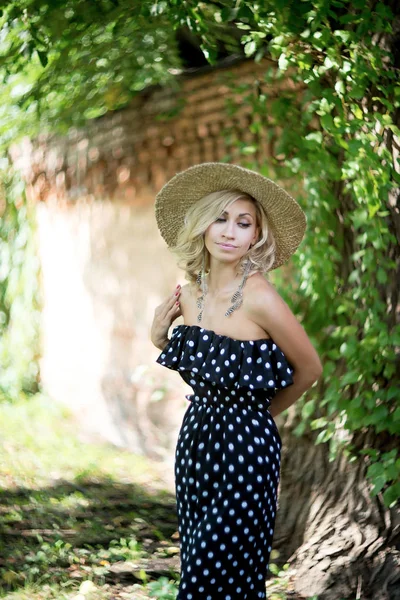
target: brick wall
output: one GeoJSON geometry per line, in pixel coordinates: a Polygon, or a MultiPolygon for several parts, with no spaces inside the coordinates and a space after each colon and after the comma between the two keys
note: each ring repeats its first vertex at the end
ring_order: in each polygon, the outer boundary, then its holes
{"type": "MultiPolygon", "coordinates": [[[[199,162],[222,160],[227,154],[232,162],[244,161],[234,143],[240,141],[251,144],[256,138],[249,129],[251,121],[251,107],[239,93],[231,95],[229,83],[249,84],[260,90],[267,87],[263,80],[263,73],[272,65],[266,60],[258,64],[251,61],[245,61],[229,67],[200,72],[180,77],[178,89],[158,88],[146,90],[136,97],[128,107],[92,121],[85,129],[71,128],[65,137],[41,135],[33,146],[29,140],[13,149],[14,161],[19,164],[29,185],[29,194],[37,201],[56,202],[59,208],[81,201],[91,202],[106,198],[132,205],[140,205],[150,201],[156,191],[175,173],[199,162]],[[227,114],[226,103],[229,98],[233,107],[232,114],[227,114]],[[234,131],[233,138],[223,134],[232,127],[234,131]]],[[[262,163],[270,153],[267,135],[257,139],[260,146],[255,158],[262,163]]],[[[294,86],[289,79],[279,85],[283,87],[294,86]]],[[[268,89],[269,97],[280,91],[268,89]]]]}
{"type": "MultiPolygon", "coordinates": [[[[154,196],[163,184],[177,172],[199,162],[228,160],[243,163],[237,143],[252,144],[255,140],[249,128],[251,108],[240,93],[232,94],[228,83],[248,83],[262,88],[262,75],[270,63],[246,61],[225,68],[212,69],[179,78],[176,88],[152,88],[138,95],[127,108],[94,120],[84,130],[71,128],[65,137],[43,135],[33,142],[27,139],[12,149],[13,160],[20,169],[28,185],[28,195],[37,205],[37,217],[44,290],[42,375],[45,388],[55,399],[71,406],[87,428],[99,432],[111,441],[149,455],[171,461],[177,433],[187,402],[184,396],[189,390],[176,374],[154,363],[158,352],[148,339],[155,307],[180,283],[185,283],[156,227],[154,212],[154,196]],[[230,98],[231,110],[225,107],[230,98]]],[[[259,149],[255,157],[261,164],[269,159],[269,143],[267,136],[258,140],[259,149]]],[[[292,86],[289,79],[281,85],[292,86]]]]}

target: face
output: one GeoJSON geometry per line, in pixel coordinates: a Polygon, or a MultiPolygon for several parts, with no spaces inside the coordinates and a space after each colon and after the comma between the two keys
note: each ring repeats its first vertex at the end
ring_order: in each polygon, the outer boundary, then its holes
{"type": "Polygon", "coordinates": [[[205,244],[207,249],[211,255],[223,261],[230,260],[240,260],[247,252],[250,246],[256,242],[258,238],[258,229],[256,221],[256,212],[254,204],[248,200],[240,199],[228,206],[225,210],[207,229],[205,233],[205,244]]]}

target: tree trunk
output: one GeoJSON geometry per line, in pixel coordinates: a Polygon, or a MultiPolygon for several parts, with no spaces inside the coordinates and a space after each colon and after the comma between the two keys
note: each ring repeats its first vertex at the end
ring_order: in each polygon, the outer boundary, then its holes
{"type": "Polygon", "coordinates": [[[280,427],[284,448],[282,459],[281,485],[274,546],[280,553],[279,562],[289,561],[296,571],[295,591],[307,597],[317,595],[319,600],[352,600],[360,598],[364,600],[400,600],[400,515],[398,511],[384,507],[381,496],[371,499],[365,477],[365,465],[363,459],[350,463],[344,455],[329,463],[326,443],[315,446],[311,435],[303,435],[300,439],[290,434],[290,427],[280,427]]]}

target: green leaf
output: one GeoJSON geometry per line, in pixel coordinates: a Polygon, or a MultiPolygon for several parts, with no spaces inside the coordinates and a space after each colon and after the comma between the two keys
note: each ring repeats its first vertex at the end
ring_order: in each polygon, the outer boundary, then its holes
{"type": "Polygon", "coordinates": [[[367,477],[371,479],[374,479],[383,475],[384,471],[384,467],[382,463],[378,462],[376,462],[369,466],[367,470],[367,477]]]}
{"type": "Polygon", "coordinates": [[[277,575],[278,575],[280,570],[278,566],[276,564],[272,563],[269,564],[269,569],[272,574],[277,575]]]}
{"type": "Polygon", "coordinates": [[[353,384],[357,382],[363,376],[357,371],[348,371],[342,378],[342,384],[344,385],[353,384]]]}
{"type": "Polygon", "coordinates": [[[339,80],[335,83],[334,88],[340,98],[341,97],[343,96],[345,92],[345,88],[344,83],[342,80],[339,80]]]}
{"type": "Polygon", "coordinates": [[[364,97],[365,93],[365,88],[360,85],[354,85],[350,90],[348,94],[351,98],[356,99],[360,99],[364,97]]]}
{"type": "Polygon", "coordinates": [[[312,132],[305,136],[305,139],[309,141],[314,141],[321,145],[322,141],[322,134],[319,130],[318,132],[312,132]]]}
{"type": "Polygon", "coordinates": [[[246,43],[244,47],[244,51],[246,55],[247,56],[251,56],[256,51],[257,47],[255,41],[251,41],[247,43],[246,43]]]}
{"type": "Polygon", "coordinates": [[[329,132],[333,130],[335,126],[334,125],[333,117],[329,114],[327,114],[322,116],[320,120],[322,126],[325,130],[329,132]]]}
{"type": "Polygon", "coordinates": [[[393,463],[388,465],[385,467],[385,471],[386,477],[388,481],[397,479],[400,473],[398,468],[394,462],[393,463]]]}
{"type": "Polygon", "coordinates": [[[388,124],[387,126],[386,124],[386,128],[390,129],[396,136],[400,137],[400,130],[396,125],[392,124],[388,124]]]}
{"type": "Polygon", "coordinates": [[[350,218],[353,222],[355,228],[358,229],[366,223],[368,222],[368,214],[367,210],[363,209],[359,209],[355,211],[350,215],[350,218]]]}
{"type": "Polygon", "coordinates": [[[305,421],[300,421],[298,425],[294,428],[293,433],[296,437],[301,437],[304,433],[306,429],[306,425],[305,421]]]}
{"type": "Polygon", "coordinates": [[[336,29],[333,33],[334,36],[339,38],[345,45],[349,39],[351,34],[350,31],[336,29]]]}
{"type": "Polygon", "coordinates": [[[314,412],[315,410],[315,400],[309,400],[311,401],[306,402],[302,408],[301,414],[304,419],[309,419],[314,412]]]}
{"type": "Polygon", "coordinates": [[[208,47],[204,44],[203,45],[202,43],[201,48],[205,57],[210,64],[215,64],[217,60],[218,55],[216,50],[212,48],[208,47]]]}
{"type": "Polygon", "coordinates": [[[280,70],[285,72],[289,64],[288,60],[285,54],[283,53],[282,53],[279,58],[278,61],[278,65],[280,70]]]}
{"type": "Polygon", "coordinates": [[[351,108],[351,110],[354,115],[357,119],[362,120],[364,115],[361,109],[358,105],[353,104],[351,108]]]}
{"type": "Polygon", "coordinates": [[[383,494],[384,504],[390,508],[394,507],[399,501],[400,499],[400,483],[395,483],[397,484],[392,485],[387,488],[383,494]]]}
{"type": "MultiPolygon", "coordinates": [[[[398,406],[392,414],[392,419],[395,421],[400,421],[400,406],[398,406]]],[[[398,394],[398,390],[396,390],[396,394],[398,394]]]]}
{"type": "Polygon", "coordinates": [[[388,408],[384,405],[382,404],[375,407],[371,416],[371,422],[376,425],[384,423],[388,415],[388,408]]]}
{"type": "Polygon", "coordinates": [[[313,430],[321,428],[326,426],[328,422],[326,418],[322,417],[319,418],[314,420],[310,422],[310,426],[313,430]]]}
{"type": "Polygon", "coordinates": [[[329,69],[333,67],[337,67],[337,65],[336,61],[334,61],[328,56],[326,56],[324,62],[324,67],[325,65],[326,69],[329,69]]]}
{"type": "Polygon", "coordinates": [[[376,495],[382,490],[386,483],[386,477],[384,476],[379,476],[375,478],[374,477],[373,484],[372,495],[376,495]]]}
{"type": "Polygon", "coordinates": [[[321,431],[320,431],[315,441],[315,444],[325,443],[327,441],[331,438],[334,432],[331,430],[326,429],[321,431]]]}
{"type": "Polygon", "coordinates": [[[238,12],[239,8],[237,7],[234,8],[230,7],[224,7],[221,11],[221,18],[223,22],[229,22],[235,20],[237,17],[238,12]]]}
{"type": "Polygon", "coordinates": [[[383,284],[387,282],[388,278],[386,271],[383,268],[379,267],[377,271],[377,278],[379,283],[383,284]]]}

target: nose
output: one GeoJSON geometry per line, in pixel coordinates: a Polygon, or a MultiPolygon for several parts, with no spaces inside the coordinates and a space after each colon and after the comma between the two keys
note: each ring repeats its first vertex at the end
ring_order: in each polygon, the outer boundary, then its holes
{"type": "Polygon", "coordinates": [[[233,228],[234,224],[233,221],[226,220],[225,225],[223,232],[223,236],[228,238],[231,239],[234,237],[233,228]]]}

